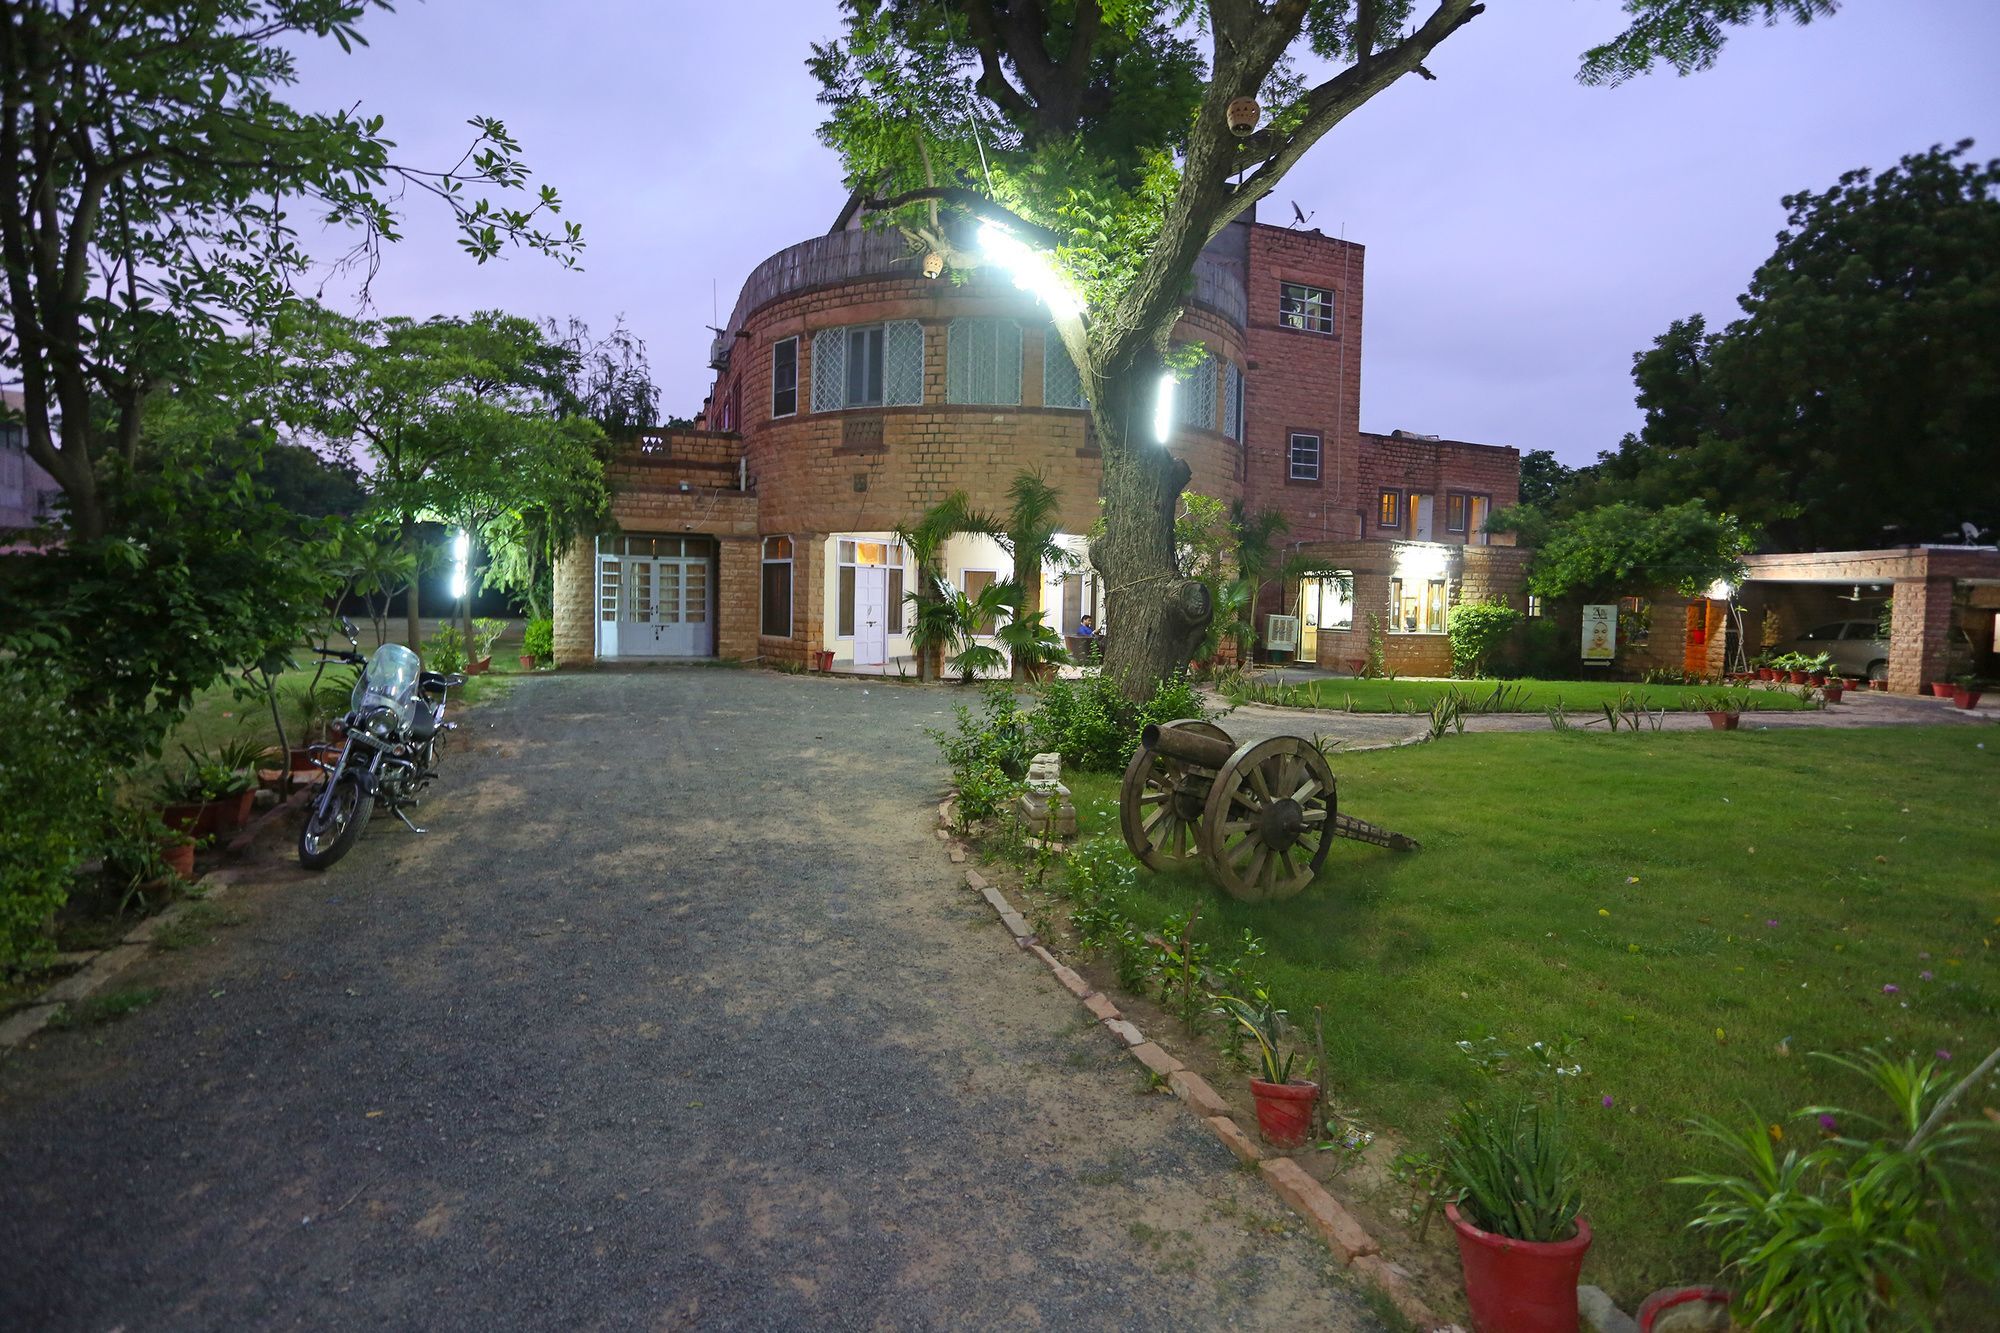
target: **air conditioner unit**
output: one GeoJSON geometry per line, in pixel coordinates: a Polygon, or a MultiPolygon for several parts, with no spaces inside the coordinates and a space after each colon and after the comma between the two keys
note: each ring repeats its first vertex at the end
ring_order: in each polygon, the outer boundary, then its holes
{"type": "Polygon", "coordinates": [[[1297,653],[1299,645],[1300,622],[1298,616],[1273,614],[1267,616],[1265,639],[1266,648],[1272,652],[1297,653]]]}

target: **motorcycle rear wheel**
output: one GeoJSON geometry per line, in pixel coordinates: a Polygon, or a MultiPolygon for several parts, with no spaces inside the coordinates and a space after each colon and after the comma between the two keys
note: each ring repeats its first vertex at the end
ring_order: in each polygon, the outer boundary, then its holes
{"type": "Polygon", "coordinates": [[[349,851],[372,815],[374,797],[364,791],[358,774],[342,774],[334,777],[331,799],[324,802],[316,797],[309,807],[307,820],[300,834],[299,861],[306,869],[323,870],[338,861],[349,851]]]}

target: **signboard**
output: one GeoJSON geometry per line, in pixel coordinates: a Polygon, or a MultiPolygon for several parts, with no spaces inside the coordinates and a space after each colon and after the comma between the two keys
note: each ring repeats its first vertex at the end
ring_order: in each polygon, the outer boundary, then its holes
{"type": "Polygon", "coordinates": [[[1617,604],[1583,606],[1581,645],[1583,659],[1587,664],[1608,665],[1615,655],[1617,628],[1617,604]]]}

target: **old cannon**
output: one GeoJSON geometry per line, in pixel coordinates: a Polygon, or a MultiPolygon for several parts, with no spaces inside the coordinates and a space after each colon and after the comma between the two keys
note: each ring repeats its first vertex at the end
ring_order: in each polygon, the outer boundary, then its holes
{"type": "Polygon", "coordinates": [[[1199,860],[1231,896],[1248,901],[1275,901],[1300,892],[1320,869],[1336,836],[1406,851],[1418,848],[1416,840],[1338,812],[1335,779],[1322,752],[1300,737],[1279,736],[1238,746],[1225,730],[1207,721],[1185,719],[1146,727],[1121,786],[1121,827],[1128,847],[1142,863],[1155,870],[1179,869],[1199,860]]]}

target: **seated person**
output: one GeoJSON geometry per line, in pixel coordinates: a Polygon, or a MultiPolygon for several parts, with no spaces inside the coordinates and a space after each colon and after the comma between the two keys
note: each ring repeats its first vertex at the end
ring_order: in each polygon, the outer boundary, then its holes
{"type": "Polygon", "coordinates": [[[1084,638],[1090,638],[1096,635],[1092,617],[1086,614],[1081,617],[1077,632],[1077,637],[1084,638]]]}

